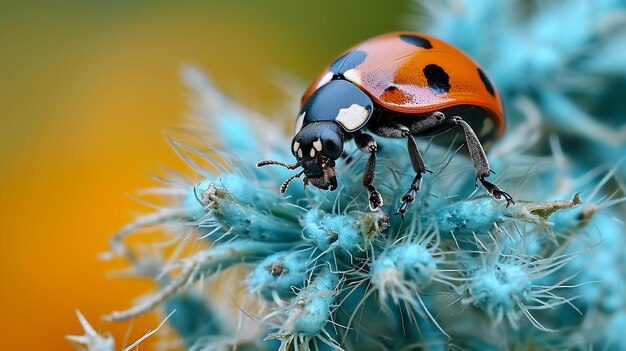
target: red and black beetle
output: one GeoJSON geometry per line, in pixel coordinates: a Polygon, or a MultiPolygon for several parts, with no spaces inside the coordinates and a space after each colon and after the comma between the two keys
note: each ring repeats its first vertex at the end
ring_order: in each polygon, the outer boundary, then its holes
{"type": "Polygon", "coordinates": [[[494,184],[485,180],[492,172],[480,141],[494,140],[503,133],[505,122],[503,107],[498,92],[485,73],[475,62],[457,48],[430,36],[411,32],[398,32],[375,37],[353,47],[332,62],[314,82],[304,94],[291,149],[298,162],[289,165],[274,161],[258,162],[258,167],[272,164],[284,166],[292,170],[302,166],[302,171],[286,180],[280,188],[283,193],[291,181],[303,175],[305,184],[309,183],[321,189],[336,190],[335,161],[342,155],[344,140],[353,138],[359,150],[370,154],[363,176],[363,184],[369,195],[369,207],[373,212],[382,206],[383,200],[374,183],[377,143],[368,131],[383,138],[407,138],[409,156],[416,174],[411,186],[402,198],[397,214],[404,215],[408,205],[414,201],[415,193],[420,190],[422,174],[429,173],[413,137],[437,135],[459,126],[463,129],[470,156],[476,172],[476,178],[496,200],[505,199],[508,204],[513,203],[512,197],[494,184]]]}

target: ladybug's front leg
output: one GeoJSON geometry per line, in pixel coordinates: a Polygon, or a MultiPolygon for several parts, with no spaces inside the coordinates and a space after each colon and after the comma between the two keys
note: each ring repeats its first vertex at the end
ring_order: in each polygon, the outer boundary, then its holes
{"type": "Polygon", "coordinates": [[[459,116],[454,116],[452,119],[453,123],[463,128],[471,159],[475,169],[476,175],[476,180],[475,187],[478,187],[478,181],[480,181],[490,195],[491,195],[497,200],[505,199],[507,202],[507,206],[514,203],[513,197],[494,184],[485,180],[491,173],[495,173],[490,168],[487,157],[479,140],[472,128],[459,116]]]}
{"type": "Polygon", "coordinates": [[[370,153],[365,169],[362,180],[362,185],[367,188],[369,205],[371,211],[375,211],[380,210],[384,202],[381,195],[373,184],[375,176],[376,156],[376,151],[378,150],[377,143],[371,135],[358,131],[354,133],[354,138],[356,146],[363,152],[370,153]]]}

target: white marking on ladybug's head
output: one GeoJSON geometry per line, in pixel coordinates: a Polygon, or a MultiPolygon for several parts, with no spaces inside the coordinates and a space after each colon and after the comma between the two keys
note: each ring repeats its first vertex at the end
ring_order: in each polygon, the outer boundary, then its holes
{"type": "Polygon", "coordinates": [[[353,104],[347,108],[340,109],[335,119],[339,123],[348,131],[354,131],[358,129],[364,125],[367,120],[369,116],[369,111],[364,107],[357,104],[353,104]]]}
{"type": "Polygon", "coordinates": [[[481,129],[478,134],[480,136],[484,136],[491,132],[493,130],[494,126],[494,125],[493,121],[489,118],[485,118],[483,122],[483,125],[481,129]]]}
{"type": "Polygon", "coordinates": [[[295,125],[294,135],[298,133],[302,128],[303,122],[306,112],[307,111],[304,111],[297,117],[295,125]]]}
{"type": "Polygon", "coordinates": [[[311,148],[310,151],[310,155],[312,158],[315,157],[316,152],[315,148],[311,148]]]}
{"type": "Polygon", "coordinates": [[[320,139],[318,137],[312,144],[316,151],[317,150],[318,152],[322,151],[322,143],[320,139]]]}
{"type": "Polygon", "coordinates": [[[293,148],[293,152],[296,153],[300,148],[300,143],[296,141],[295,143],[294,141],[293,148]]]}
{"type": "Polygon", "coordinates": [[[297,151],[297,154],[300,159],[303,157],[303,153],[301,148],[300,147],[297,151]]]}
{"type": "Polygon", "coordinates": [[[318,89],[322,86],[331,81],[331,80],[334,75],[334,73],[330,71],[329,71],[322,77],[316,86],[316,89],[318,89]]]}
{"type": "Polygon", "coordinates": [[[362,80],[361,75],[359,71],[353,68],[353,69],[348,70],[343,73],[343,76],[348,80],[359,85],[362,85],[362,80]]]}

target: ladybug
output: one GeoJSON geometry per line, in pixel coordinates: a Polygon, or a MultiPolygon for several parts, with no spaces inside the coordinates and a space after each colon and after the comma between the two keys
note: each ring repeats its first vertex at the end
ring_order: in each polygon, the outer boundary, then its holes
{"type": "Polygon", "coordinates": [[[290,165],[275,161],[261,161],[256,166],[279,165],[294,170],[302,166],[301,171],[285,181],[280,189],[283,194],[291,181],[304,175],[304,185],[311,184],[321,189],[336,189],[335,161],[342,156],[344,141],[352,139],[360,151],[370,154],[361,180],[368,193],[369,208],[373,211],[379,210],[384,203],[374,184],[377,143],[371,134],[386,138],[403,138],[407,140],[409,158],[416,174],[396,213],[403,216],[420,189],[423,174],[429,173],[413,137],[438,135],[454,128],[462,128],[476,174],[476,187],[480,181],[489,194],[497,200],[505,199],[508,205],[514,202],[512,197],[497,186],[484,179],[493,173],[480,141],[494,140],[504,132],[505,117],[499,94],[483,70],[471,59],[457,48],[434,37],[412,32],[397,32],[374,37],[351,48],[332,62],[305,92],[301,102],[301,110],[296,120],[295,135],[290,145],[297,162],[290,165]]]}

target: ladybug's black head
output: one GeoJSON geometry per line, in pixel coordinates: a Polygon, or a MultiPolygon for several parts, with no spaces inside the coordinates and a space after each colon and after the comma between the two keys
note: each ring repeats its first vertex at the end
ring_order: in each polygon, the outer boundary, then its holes
{"type": "Polygon", "coordinates": [[[289,165],[281,162],[269,160],[257,163],[258,167],[269,165],[277,165],[285,167],[292,170],[302,166],[302,171],[292,176],[283,183],[280,189],[281,193],[285,192],[290,182],[294,179],[305,175],[304,184],[311,184],[321,189],[328,190],[326,189],[335,190],[337,187],[337,180],[335,174],[335,160],[339,158],[343,151],[344,130],[334,121],[318,121],[310,124],[301,129],[293,138],[291,148],[293,154],[298,161],[294,164],[289,165]]]}
{"type": "Polygon", "coordinates": [[[291,149],[293,154],[297,159],[297,163],[304,168],[305,181],[321,189],[327,190],[328,189],[333,190],[337,188],[337,182],[335,174],[335,160],[338,159],[343,151],[343,141],[344,133],[342,128],[338,124],[333,121],[321,121],[307,125],[296,134],[292,141],[291,149]]]}

